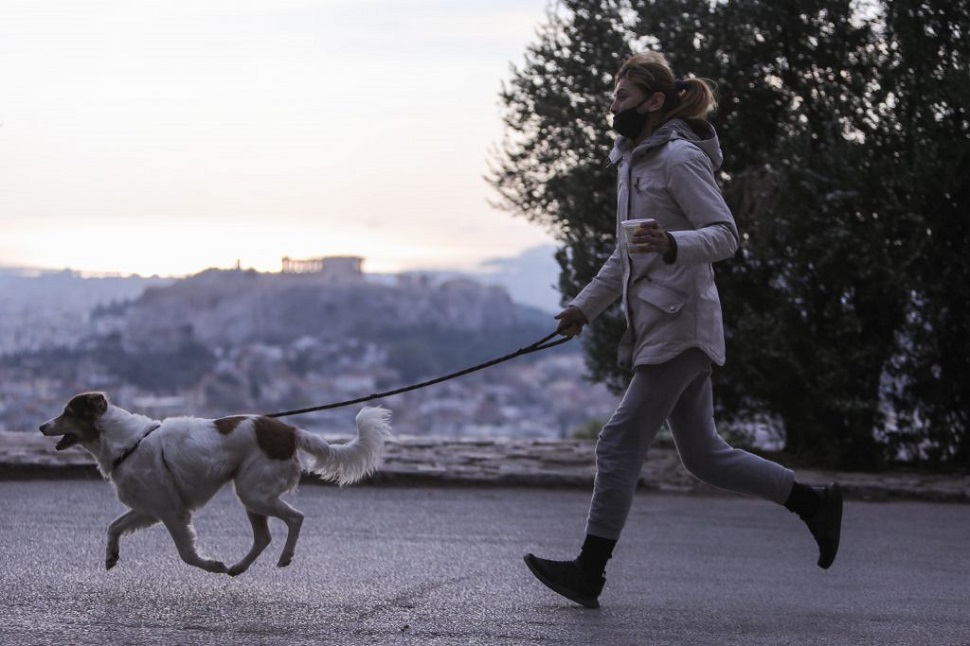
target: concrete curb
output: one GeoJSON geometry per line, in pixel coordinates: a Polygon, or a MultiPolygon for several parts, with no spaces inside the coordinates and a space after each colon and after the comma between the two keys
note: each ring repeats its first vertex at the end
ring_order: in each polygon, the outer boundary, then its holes
{"type": "MultiPolygon", "coordinates": [[[[388,446],[384,467],[367,481],[368,485],[379,486],[529,487],[591,489],[595,472],[593,442],[570,441],[492,440],[485,441],[417,438],[395,438],[388,446]]],[[[829,472],[797,469],[799,481],[815,484],[840,481],[847,497],[858,500],[877,501],[912,500],[963,503],[970,503],[970,476],[950,476],[909,471],[866,473],[829,472]]],[[[101,478],[90,456],[78,447],[61,452],[54,451],[52,439],[32,434],[0,431],[0,480],[31,480],[85,478],[101,478]]],[[[668,447],[658,446],[651,449],[641,471],[640,490],[699,495],[729,495],[698,481],[683,468],[675,451],[668,447]]],[[[327,484],[312,476],[304,476],[303,484],[327,484]]]]}

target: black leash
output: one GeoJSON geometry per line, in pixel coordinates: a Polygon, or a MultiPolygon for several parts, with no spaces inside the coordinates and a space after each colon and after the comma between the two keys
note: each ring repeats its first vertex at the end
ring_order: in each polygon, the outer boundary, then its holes
{"type": "Polygon", "coordinates": [[[465,375],[524,355],[554,347],[569,341],[573,337],[566,337],[553,341],[549,341],[559,333],[554,332],[532,344],[521,348],[516,351],[484,363],[447,375],[419,383],[388,391],[372,394],[367,396],[345,401],[323,405],[281,412],[265,415],[265,417],[276,418],[332,409],[369,401],[380,398],[387,397],[426,387],[465,375]]]}

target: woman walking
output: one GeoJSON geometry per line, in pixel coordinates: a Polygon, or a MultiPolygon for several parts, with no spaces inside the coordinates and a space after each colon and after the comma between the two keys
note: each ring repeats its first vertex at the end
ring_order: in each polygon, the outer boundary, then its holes
{"type": "Polygon", "coordinates": [[[820,568],[830,567],[839,547],[843,498],[838,484],[815,488],[796,482],[792,470],[728,445],[714,427],[711,364],[724,365],[725,347],[721,309],[711,263],[731,257],[740,243],[735,221],[718,188],[713,174],[723,161],[716,132],[706,120],[716,106],[712,90],[702,78],[676,79],[664,56],[650,51],[629,58],[616,75],[611,113],[618,137],[609,159],[617,169],[617,247],[593,279],[557,317],[559,334],[571,336],[621,298],[628,326],[618,351],[620,364],[633,369],[633,378],[616,410],[602,430],[596,446],[596,478],[586,526],[586,537],[576,560],[557,561],[526,554],[526,565],[543,584],[573,601],[595,609],[605,582],[605,568],[627,519],[647,449],[666,420],[682,462],[695,477],[718,488],[762,498],[783,505],[800,516],[817,542],[820,568]],[[624,240],[622,221],[645,219],[624,240]]]}

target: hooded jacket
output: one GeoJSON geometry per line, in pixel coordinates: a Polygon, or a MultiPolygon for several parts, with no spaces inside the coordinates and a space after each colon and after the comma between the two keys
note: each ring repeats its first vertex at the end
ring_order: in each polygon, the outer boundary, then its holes
{"type": "Polygon", "coordinates": [[[725,344],[721,308],[711,263],[731,257],[738,248],[739,238],[735,222],[713,177],[723,159],[715,130],[707,122],[675,119],[665,123],[636,147],[625,137],[618,137],[609,159],[617,169],[616,248],[593,279],[572,302],[591,322],[621,297],[628,325],[618,350],[618,362],[623,367],[663,363],[692,347],[700,348],[719,366],[725,362],[725,344]],[[676,257],[670,264],[658,253],[629,254],[622,240],[620,221],[637,218],[653,218],[675,239],[676,257]]]}

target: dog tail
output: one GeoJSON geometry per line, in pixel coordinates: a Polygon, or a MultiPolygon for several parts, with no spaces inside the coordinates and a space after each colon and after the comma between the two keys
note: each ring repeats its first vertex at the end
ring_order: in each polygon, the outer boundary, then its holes
{"type": "Polygon", "coordinates": [[[299,448],[315,457],[313,461],[307,466],[307,470],[326,480],[332,481],[342,486],[354,483],[371,474],[382,464],[385,440],[391,436],[390,411],[382,407],[365,407],[356,415],[357,437],[347,443],[339,445],[329,444],[320,436],[304,432],[299,434],[299,448]]]}

